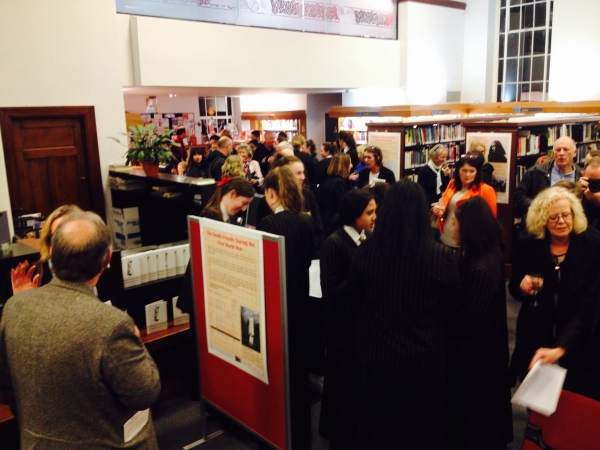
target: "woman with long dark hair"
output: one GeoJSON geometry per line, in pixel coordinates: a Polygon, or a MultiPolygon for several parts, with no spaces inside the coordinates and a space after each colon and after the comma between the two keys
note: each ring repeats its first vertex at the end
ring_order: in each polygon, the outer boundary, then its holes
{"type": "Polygon", "coordinates": [[[202,148],[192,147],[190,153],[186,170],[185,175],[189,177],[203,178],[207,176],[207,173],[204,166],[203,162],[203,152],[202,148]]]}
{"type": "Polygon", "coordinates": [[[341,200],[345,194],[353,188],[353,184],[349,179],[352,165],[349,155],[341,153],[334,155],[327,171],[328,177],[321,192],[321,198],[324,210],[321,211],[326,232],[330,232],[330,228],[333,218],[339,211],[339,207],[341,200]]]}
{"type": "Polygon", "coordinates": [[[354,334],[356,315],[353,306],[349,300],[352,296],[348,275],[358,247],[374,228],[376,217],[376,204],[373,196],[368,190],[358,189],[349,192],[342,198],[339,215],[334,220],[336,230],[327,239],[322,247],[320,260],[321,278],[325,316],[327,351],[319,430],[321,435],[329,440],[331,450],[340,449],[350,450],[358,448],[357,433],[359,422],[355,408],[360,400],[360,369],[352,339],[347,338],[354,334]]]}
{"type": "Polygon", "coordinates": [[[223,222],[231,222],[231,218],[240,213],[246,210],[254,197],[254,190],[249,181],[241,177],[225,178],[221,179],[217,185],[216,191],[206,205],[200,216],[223,222]]]}
{"type": "Polygon", "coordinates": [[[361,417],[359,448],[397,449],[400,442],[405,449],[445,449],[447,444],[446,422],[447,392],[447,333],[444,314],[453,312],[460,304],[460,292],[457,262],[451,250],[431,240],[428,206],[424,192],[419,185],[405,179],[392,185],[377,212],[377,223],[373,237],[359,247],[349,275],[352,284],[351,289],[358,308],[357,332],[348,338],[357,341],[357,354],[362,368],[360,413],[361,417]]]}
{"type": "Polygon", "coordinates": [[[271,168],[263,183],[266,201],[273,213],[263,218],[258,226],[259,230],[285,237],[286,284],[288,328],[291,422],[293,449],[310,449],[311,441],[311,426],[310,393],[307,344],[309,281],[309,270],[314,252],[314,223],[312,217],[303,214],[304,206],[303,194],[295,176],[289,166],[271,168]]]}
{"type": "Polygon", "coordinates": [[[504,234],[502,226],[494,216],[485,200],[480,197],[473,197],[457,208],[452,229],[455,241],[459,244],[458,254],[462,296],[462,306],[451,322],[449,337],[450,342],[449,373],[450,401],[449,417],[450,443],[449,448],[505,450],[507,442],[512,441],[512,415],[510,403],[511,396],[508,376],[509,358],[503,247],[504,234]]]}

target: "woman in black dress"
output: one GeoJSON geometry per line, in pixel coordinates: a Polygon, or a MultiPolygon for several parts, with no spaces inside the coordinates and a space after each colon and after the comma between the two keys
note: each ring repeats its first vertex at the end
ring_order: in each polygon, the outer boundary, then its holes
{"type": "MultiPolygon", "coordinates": [[[[564,389],[600,400],[600,388],[598,382],[600,363],[599,353],[584,345],[570,345],[569,341],[580,324],[577,319],[586,309],[585,300],[593,292],[600,265],[600,232],[589,227],[579,199],[565,188],[554,185],[539,193],[532,202],[528,211],[526,223],[529,234],[516,248],[512,266],[512,275],[509,285],[509,291],[514,298],[523,302],[517,320],[515,348],[511,360],[511,374],[521,380],[526,376],[528,368],[538,349],[556,348],[568,351],[560,358],[560,364],[568,370],[565,381],[564,389]]],[[[544,357],[544,362],[554,362],[544,357]]]]}
{"type": "Polygon", "coordinates": [[[375,226],[376,214],[376,205],[373,195],[366,190],[356,189],[346,194],[341,201],[340,212],[336,219],[336,231],[329,236],[322,247],[320,260],[321,278],[327,335],[327,352],[320,418],[320,434],[330,440],[330,450],[343,449],[351,450],[359,447],[356,437],[359,423],[356,407],[360,400],[360,375],[359,364],[353,343],[348,337],[353,335],[355,330],[355,313],[349,300],[352,296],[348,275],[358,247],[375,226]]]}
{"type": "Polygon", "coordinates": [[[383,166],[383,156],[380,148],[375,146],[369,146],[364,149],[363,160],[367,167],[359,172],[357,183],[357,187],[361,188],[365,186],[372,185],[378,182],[385,182],[389,184],[393,184],[396,181],[394,173],[389,169],[383,166]]]}
{"type": "Polygon", "coordinates": [[[357,332],[347,338],[357,341],[357,354],[362,368],[361,379],[360,428],[359,447],[382,450],[402,448],[413,449],[447,449],[447,334],[445,314],[454,312],[460,306],[460,289],[457,263],[452,251],[432,241],[429,226],[428,204],[422,187],[406,179],[392,185],[377,213],[377,224],[373,236],[359,247],[350,271],[352,297],[348,300],[358,302],[357,332]]]}
{"type": "Polygon", "coordinates": [[[310,449],[311,441],[311,412],[307,344],[309,281],[309,270],[314,252],[314,223],[312,217],[303,213],[304,203],[302,191],[289,166],[271,168],[263,183],[266,201],[273,213],[263,218],[258,226],[259,230],[285,237],[286,289],[288,327],[289,365],[292,441],[294,449],[310,449]]]}
{"type": "Polygon", "coordinates": [[[449,413],[450,448],[505,450],[507,442],[512,441],[512,415],[510,403],[511,396],[508,373],[509,356],[504,269],[504,260],[502,251],[503,229],[485,201],[480,196],[468,200],[457,208],[452,229],[456,241],[460,246],[458,252],[462,297],[462,306],[450,322],[449,383],[450,392],[449,413]]]}
{"type": "Polygon", "coordinates": [[[328,177],[326,182],[321,192],[324,211],[321,211],[324,221],[324,225],[326,232],[330,232],[330,227],[334,216],[339,212],[339,207],[341,200],[346,193],[354,188],[352,181],[349,180],[352,165],[349,155],[341,153],[334,155],[327,171],[328,177]]]}

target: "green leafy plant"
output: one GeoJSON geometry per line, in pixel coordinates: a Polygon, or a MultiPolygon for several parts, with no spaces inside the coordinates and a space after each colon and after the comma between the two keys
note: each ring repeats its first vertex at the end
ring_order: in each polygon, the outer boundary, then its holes
{"type": "MultiPolygon", "coordinates": [[[[172,130],[166,127],[161,131],[157,131],[155,124],[151,123],[145,126],[141,125],[128,127],[129,133],[122,133],[128,137],[128,149],[124,156],[125,156],[128,164],[135,161],[158,163],[162,163],[168,161],[172,155],[169,146],[179,146],[181,145],[171,139],[172,130]]],[[[112,137],[110,138],[120,143],[122,142],[118,139],[112,137]]]]}

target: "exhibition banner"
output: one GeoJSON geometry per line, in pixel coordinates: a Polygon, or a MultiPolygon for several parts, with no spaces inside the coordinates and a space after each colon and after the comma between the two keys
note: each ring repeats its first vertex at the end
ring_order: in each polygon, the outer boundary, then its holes
{"type": "Polygon", "coordinates": [[[397,40],[397,0],[371,0],[367,3],[363,0],[186,0],[115,0],[118,13],[209,22],[247,26],[350,36],[390,39],[397,40]]]}
{"type": "Polygon", "coordinates": [[[233,225],[202,218],[200,222],[201,226],[201,249],[202,249],[206,327],[209,354],[213,354],[268,384],[267,357],[265,319],[265,307],[262,235],[258,232],[233,225]]]}
{"type": "Polygon", "coordinates": [[[400,164],[401,142],[402,133],[384,132],[368,132],[368,145],[376,146],[381,149],[383,158],[383,165],[394,173],[396,180],[400,180],[400,164]]]}

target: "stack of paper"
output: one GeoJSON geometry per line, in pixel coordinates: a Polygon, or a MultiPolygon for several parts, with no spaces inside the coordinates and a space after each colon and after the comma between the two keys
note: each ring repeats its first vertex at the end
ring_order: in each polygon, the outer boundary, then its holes
{"type": "Polygon", "coordinates": [[[565,380],[567,370],[555,364],[543,364],[538,360],[523,381],[510,402],[521,405],[547,416],[552,415],[556,410],[561,391],[565,380]]]}

